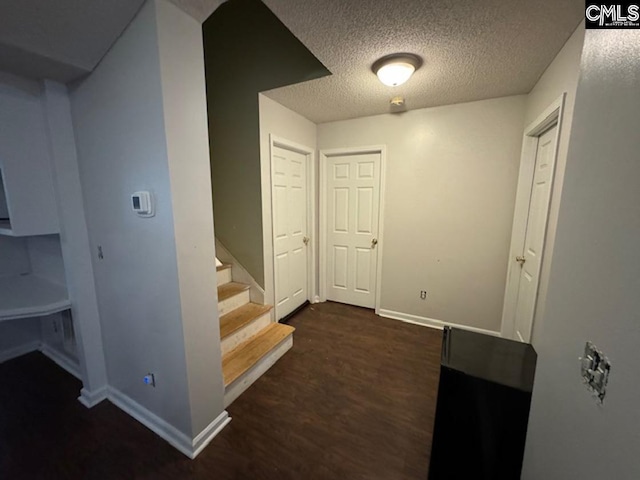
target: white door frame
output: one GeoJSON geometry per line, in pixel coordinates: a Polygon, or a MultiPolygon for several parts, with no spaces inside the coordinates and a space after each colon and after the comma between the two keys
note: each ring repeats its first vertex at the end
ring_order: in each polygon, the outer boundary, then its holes
{"type": "Polygon", "coordinates": [[[271,193],[271,238],[270,261],[272,268],[273,276],[271,280],[273,284],[272,294],[274,299],[268,299],[274,306],[274,314],[277,321],[275,297],[276,274],[275,261],[275,228],[274,224],[275,210],[275,196],[273,191],[274,147],[279,147],[302,154],[306,156],[307,188],[307,230],[310,240],[307,249],[307,300],[313,303],[316,293],[316,250],[315,245],[317,245],[316,212],[315,200],[316,196],[315,179],[315,150],[311,148],[274,135],[270,133],[269,138],[270,153],[269,186],[271,193]]]}
{"type": "MultiPolygon", "coordinates": [[[[532,189],[539,136],[557,123],[557,129],[553,154],[553,169],[550,188],[552,193],[555,177],[564,107],[565,93],[563,93],[535,120],[524,130],[520,167],[517,190],[511,241],[508,263],[508,270],[503,309],[501,332],[502,337],[517,340],[515,330],[515,318],[520,279],[520,267],[515,260],[516,256],[521,255],[524,249],[532,189]]],[[[542,263],[552,253],[546,250],[546,234],[549,229],[545,228],[545,240],[543,244],[542,263]]],[[[554,197],[550,197],[549,205],[547,205],[546,222],[548,222],[549,208],[554,197]]],[[[534,309],[534,319],[538,308],[538,298],[534,309]]],[[[533,329],[533,318],[531,325],[533,329]]]]}
{"type": "Polygon", "coordinates": [[[386,145],[372,145],[374,146],[350,147],[320,150],[319,157],[319,198],[320,202],[319,215],[320,224],[319,265],[319,298],[322,302],[326,301],[326,281],[327,277],[326,258],[327,236],[326,232],[327,226],[327,205],[326,190],[327,186],[326,169],[327,158],[332,156],[351,155],[374,153],[380,153],[381,158],[380,177],[379,217],[378,222],[378,243],[376,247],[377,263],[375,300],[375,313],[379,314],[380,308],[381,284],[383,253],[384,217],[386,174],[386,145]]]}

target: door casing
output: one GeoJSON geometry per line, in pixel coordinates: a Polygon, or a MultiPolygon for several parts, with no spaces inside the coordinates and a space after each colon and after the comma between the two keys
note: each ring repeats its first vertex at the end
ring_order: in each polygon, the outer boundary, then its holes
{"type": "MultiPolygon", "coordinates": [[[[516,311],[520,279],[520,266],[514,259],[524,251],[531,195],[532,191],[539,136],[557,123],[557,130],[553,155],[553,170],[551,189],[553,191],[560,138],[562,134],[562,124],[565,98],[567,94],[563,93],[535,120],[525,128],[522,149],[510,249],[509,254],[507,280],[506,284],[501,327],[501,337],[517,340],[515,330],[516,311]]],[[[549,229],[546,228],[542,256],[542,262],[549,258],[551,253],[546,247],[546,235],[549,229]]],[[[533,331],[534,319],[539,308],[538,301],[538,294],[536,294],[536,304],[531,325],[533,331]]],[[[549,208],[554,198],[550,197],[550,201],[546,207],[546,222],[548,222],[549,208]]],[[[532,330],[529,334],[529,342],[532,330]]]]}
{"type": "Polygon", "coordinates": [[[311,148],[274,135],[269,134],[270,144],[269,186],[271,193],[271,223],[270,252],[264,252],[269,254],[269,260],[273,276],[269,279],[272,287],[265,289],[265,293],[269,292],[273,298],[265,299],[275,307],[275,288],[276,280],[275,249],[274,206],[275,198],[273,190],[273,178],[272,180],[274,161],[273,156],[275,147],[286,149],[305,155],[307,171],[307,230],[310,240],[307,250],[307,300],[313,303],[317,302],[316,267],[317,249],[316,206],[315,169],[315,150],[311,148]]]}
{"type": "Polygon", "coordinates": [[[378,243],[376,247],[377,263],[375,299],[375,313],[379,314],[380,309],[382,270],[383,266],[384,229],[385,186],[386,182],[386,144],[360,147],[348,147],[320,150],[319,157],[319,223],[320,227],[319,244],[319,300],[323,302],[327,300],[326,291],[327,271],[326,267],[327,255],[326,251],[327,245],[327,200],[326,195],[327,183],[326,172],[327,158],[334,156],[380,153],[380,189],[378,219],[378,243]]]}

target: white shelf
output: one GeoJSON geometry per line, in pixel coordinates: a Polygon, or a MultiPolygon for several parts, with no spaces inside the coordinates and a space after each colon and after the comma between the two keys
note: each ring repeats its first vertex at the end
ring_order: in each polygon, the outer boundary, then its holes
{"type": "Polygon", "coordinates": [[[40,316],[44,316],[69,309],[71,305],[65,287],[50,282],[32,274],[0,277],[0,321],[10,320],[40,316]]]}

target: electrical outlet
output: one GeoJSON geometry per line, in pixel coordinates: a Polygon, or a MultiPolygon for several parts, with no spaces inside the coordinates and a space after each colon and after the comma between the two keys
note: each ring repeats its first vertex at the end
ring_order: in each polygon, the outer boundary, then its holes
{"type": "Polygon", "coordinates": [[[151,385],[149,386],[156,387],[155,376],[153,373],[149,373],[143,377],[143,382],[147,385],[151,385]]]}
{"type": "Polygon", "coordinates": [[[424,300],[427,298],[427,292],[423,290],[421,290],[420,293],[420,297],[423,301],[424,300]]]}

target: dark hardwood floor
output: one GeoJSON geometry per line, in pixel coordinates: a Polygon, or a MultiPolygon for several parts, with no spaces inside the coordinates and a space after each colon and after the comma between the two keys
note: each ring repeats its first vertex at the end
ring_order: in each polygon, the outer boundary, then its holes
{"type": "Polygon", "coordinates": [[[189,460],[158,437],[107,401],[87,411],[76,399],[80,388],[79,382],[40,354],[30,354],[0,365],[0,479],[256,479],[426,479],[436,402],[441,332],[378,317],[368,310],[332,303],[308,306],[289,322],[296,330],[293,349],[228,408],[233,420],[194,461],[189,460]]]}

